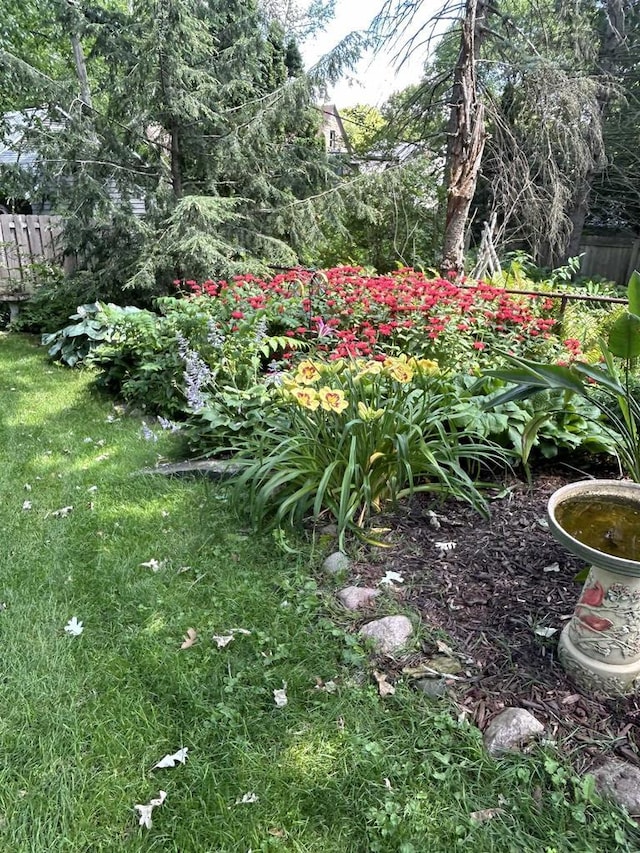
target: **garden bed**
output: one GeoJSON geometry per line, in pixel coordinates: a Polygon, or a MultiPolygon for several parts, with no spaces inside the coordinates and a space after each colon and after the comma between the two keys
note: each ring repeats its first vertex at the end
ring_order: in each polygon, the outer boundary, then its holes
{"type": "MultiPolygon", "coordinates": [[[[508,486],[508,494],[491,502],[491,519],[485,520],[464,503],[448,502],[440,508],[430,499],[419,495],[405,508],[383,522],[394,530],[395,548],[383,554],[384,568],[402,573],[406,605],[418,611],[430,636],[446,638],[463,661],[463,678],[450,684],[458,702],[482,730],[492,716],[506,706],[528,707],[546,726],[548,732],[570,752],[581,770],[599,754],[607,742],[620,756],[639,765],[640,734],[637,725],[640,720],[640,698],[609,699],[581,692],[565,674],[556,656],[557,640],[577,601],[580,585],[573,578],[585,565],[555,542],[546,527],[546,504],[550,495],[565,483],[585,478],[575,471],[557,466],[538,474],[531,486],[515,478],[508,486]],[[440,555],[435,542],[455,542],[455,548],[440,555]],[[430,512],[436,511],[440,528],[432,527],[430,512]],[[547,638],[546,629],[558,629],[547,638]]],[[[362,571],[363,576],[379,576],[380,565],[362,571]]],[[[616,476],[609,467],[597,475],[616,476]]],[[[437,651],[426,643],[427,654],[437,651]]]]}

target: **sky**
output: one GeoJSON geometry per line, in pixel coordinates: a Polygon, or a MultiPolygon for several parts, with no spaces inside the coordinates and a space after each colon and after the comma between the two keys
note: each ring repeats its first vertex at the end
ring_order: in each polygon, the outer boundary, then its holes
{"type": "MultiPolygon", "coordinates": [[[[426,47],[418,50],[398,67],[400,60],[394,61],[393,57],[398,48],[389,47],[386,52],[375,57],[369,54],[361,61],[355,72],[349,74],[329,91],[328,101],[336,104],[340,108],[361,104],[380,106],[393,92],[398,91],[419,80],[426,55],[426,47]]],[[[324,54],[333,48],[348,34],[356,30],[366,29],[382,4],[383,0],[337,0],[335,17],[323,32],[315,35],[301,47],[306,66],[310,67],[324,54]]],[[[421,0],[419,12],[412,26],[411,33],[426,22],[442,5],[442,0],[421,0]]]]}

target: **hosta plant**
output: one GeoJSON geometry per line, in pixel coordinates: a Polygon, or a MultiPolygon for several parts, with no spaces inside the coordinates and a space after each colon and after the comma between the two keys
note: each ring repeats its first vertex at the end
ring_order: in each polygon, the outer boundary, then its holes
{"type": "Polygon", "coordinates": [[[363,534],[370,515],[416,491],[463,499],[482,512],[487,508],[474,478],[479,463],[499,458],[500,452],[466,431],[464,435],[447,423],[454,397],[439,380],[437,362],[399,356],[387,358],[382,362],[359,359],[331,361],[304,360],[290,377],[284,377],[278,394],[281,419],[277,430],[255,434],[236,459],[243,467],[236,483],[236,497],[258,525],[298,524],[304,517],[332,516],[336,521],[342,546],[348,530],[363,534]]]}
{"type": "MultiPolygon", "coordinates": [[[[633,371],[635,361],[640,355],[640,274],[636,270],[631,277],[628,288],[628,309],[621,314],[611,328],[607,340],[601,342],[603,365],[597,366],[575,360],[570,366],[549,365],[521,358],[509,357],[513,368],[487,372],[509,383],[515,383],[515,387],[492,400],[492,406],[514,400],[522,400],[535,394],[541,389],[555,389],[564,391],[567,401],[575,394],[587,399],[596,407],[613,438],[622,467],[635,482],[640,482],[640,398],[638,394],[638,382],[633,371]]],[[[540,426],[548,417],[548,413],[541,413],[529,423],[526,443],[531,444],[540,426]]]]}

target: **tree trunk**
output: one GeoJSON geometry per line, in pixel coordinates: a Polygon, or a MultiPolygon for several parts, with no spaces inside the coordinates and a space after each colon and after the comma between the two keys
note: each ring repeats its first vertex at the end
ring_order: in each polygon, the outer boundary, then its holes
{"type": "MultiPolygon", "coordinates": [[[[605,5],[600,36],[600,45],[598,61],[598,72],[605,77],[597,98],[600,109],[600,123],[603,128],[609,106],[614,96],[614,90],[611,84],[607,85],[607,79],[615,79],[616,54],[625,37],[625,0],[607,0],[605,5]]],[[[584,177],[575,195],[572,207],[568,214],[571,225],[571,231],[559,262],[565,262],[569,259],[578,255],[585,222],[589,212],[591,191],[594,179],[605,165],[605,150],[594,153],[594,160],[600,160],[600,168],[593,168],[584,177]]]]}
{"type": "Polygon", "coordinates": [[[476,67],[484,34],[483,24],[488,6],[487,0],[466,0],[465,16],[462,25],[460,51],[455,70],[449,123],[445,174],[447,187],[447,203],[442,251],[441,271],[444,275],[461,274],[464,268],[464,241],[470,206],[475,192],[486,136],[484,122],[484,108],[478,97],[476,67]]]}
{"type": "Polygon", "coordinates": [[[182,179],[182,169],[180,159],[179,127],[177,122],[172,122],[170,130],[171,144],[170,152],[171,164],[171,178],[174,195],[176,200],[180,200],[183,194],[182,179]]]}
{"type": "Polygon", "coordinates": [[[70,36],[73,52],[75,65],[80,87],[81,99],[83,103],[90,109],[92,108],[92,100],[90,91],[85,59],[81,43],[77,32],[72,32],[70,36]]]}

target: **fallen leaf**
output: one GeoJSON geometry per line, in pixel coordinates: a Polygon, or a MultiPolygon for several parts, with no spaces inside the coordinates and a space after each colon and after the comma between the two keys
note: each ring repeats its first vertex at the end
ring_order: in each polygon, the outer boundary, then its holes
{"type": "Polygon", "coordinates": [[[545,638],[549,638],[553,636],[559,629],[551,627],[539,626],[534,629],[534,633],[538,636],[545,638]]]}
{"type": "Polygon", "coordinates": [[[142,805],[137,803],[134,807],[139,814],[139,825],[151,830],[152,824],[151,814],[154,808],[162,805],[167,796],[166,792],[161,790],[158,797],[150,800],[149,803],[142,805]]]}
{"type": "Polygon", "coordinates": [[[316,684],[315,689],[323,691],[329,693],[335,693],[338,688],[336,683],[332,680],[324,682],[321,678],[316,678],[316,684]]]}
{"type": "Polygon", "coordinates": [[[166,564],[166,561],[159,561],[155,559],[149,559],[151,560],[138,564],[142,567],[147,567],[151,569],[154,573],[164,568],[166,564]]]}
{"type": "Polygon", "coordinates": [[[269,835],[280,838],[285,838],[286,834],[283,830],[275,828],[271,828],[267,830],[269,835]]]}
{"type": "Polygon", "coordinates": [[[106,453],[105,453],[96,457],[95,461],[99,462],[108,460],[110,455],[111,454],[106,453]]]}
{"type": "Polygon", "coordinates": [[[374,670],[373,674],[378,686],[379,695],[382,697],[395,694],[395,687],[387,682],[387,675],[374,670]]]}
{"type": "Polygon", "coordinates": [[[65,632],[72,636],[79,636],[84,630],[82,621],[78,621],[77,617],[73,616],[65,626],[64,629],[65,632]]]}
{"type": "Polygon", "coordinates": [[[56,518],[60,517],[63,518],[68,516],[73,509],[73,506],[66,506],[50,513],[51,516],[56,518]]]}
{"type": "Polygon", "coordinates": [[[558,562],[555,562],[543,568],[543,572],[547,573],[554,572],[558,572],[560,571],[560,567],[558,562]]]}
{"type": "Polygon", "coordinates": [[[430,526],[434,529],[440,529],[441,525],[437,515],[433,510],[427,510],[427,514],[429,518],[429,522],[430,526]]]}
{"type": "Polygon", "coordinates": [[[473,820],[477,822],[482,822],[493,819],[495,817],[504,814],[504,809],[500,808],[493,808],[491,809],[485,809],[477,811],[470,813],[469,817],[473,820]]]}
{"type": "Polygon", "coordinates": [[[285,707],[288,703],[288,699],[286,693],[287,682],[283,682],[283,688],[273,690],[274,700],[277,707],[280,708],[285,707]]]}
{"type": "Polygon", "coordinates": [[[377,586],[384,585],[391,585],[394,583],[404,583],[404,577],[400,573],[393,571],[387,571],[382,579],[378,582],[377,586]]]}
{"type": "Polygon", "coordinates": [[[445,643],[437,639],[436,644],[438,651],[450,657],[455,657],[455,654],[451,648],[445,643]]]}
{"type": "Polygon", "coordinates": [[[185,764],[187,759],[188,747],[182,747],[175,753],[166,755],[151,769],[160,769],[174,767],[180,763],[185,764]]]}
{"type": "Polygon", "coordinates": [[[243,796],[235,800],[235,805],[242,804],[251,804],[257,802],[259,799],[258,795],[254,792],[246,792],[243,796]]]}
{"type": "Polygon", "coordinates": [[[193,628],[188,628],[183,642],[180,647],[181,650],[187,649],[193,646],[197,639],[197,631],[193,628]]]}
{"type": "Polygon", "coordinates": [[[234,638],[234,634],[228,635],[213,635],[212,639],[216,643],[218,648],[225,648],[234,638]]]}
{"type": "Polygon", "coordinates": [[[436,655],[425,661],[424,666],[440,674],[445,675],[459,673],[462,669],[460,662],[448,655],[436,655]]]}

